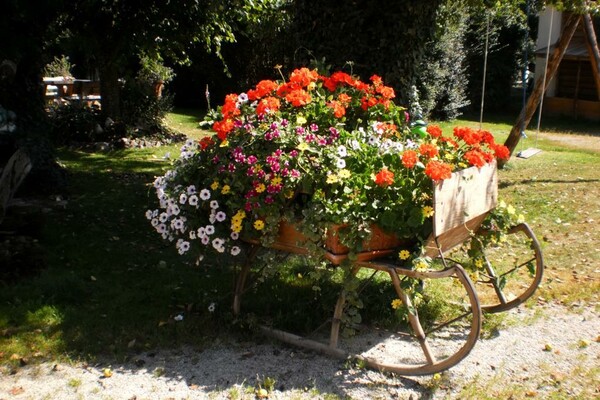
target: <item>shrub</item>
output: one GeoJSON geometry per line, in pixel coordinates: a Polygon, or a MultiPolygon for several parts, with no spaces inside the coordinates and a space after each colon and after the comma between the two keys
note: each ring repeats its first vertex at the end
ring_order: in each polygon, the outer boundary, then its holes
{"type": "Polygon", "coordinates": [[[55,144],[63,145],[74,142],[92,142],[104,139],[99,107],[91,107],[81,103],[73,102],[53,106],[50,112],[51,132],[51,137],[55,144]]]}
{"type": "Polygon", "coordinates": [[[466,96],[468,81],[466,66],[466,51],[464,47],[464,40],[469,17],[465,7],[447,2],[438,9],[438,29],[433,40],[427,44],[424,62],[417,72],[419,75],[420,103],[423,113],[437,120],[452,120],[461,115],[461,110],[470,103],[466,96]]]}

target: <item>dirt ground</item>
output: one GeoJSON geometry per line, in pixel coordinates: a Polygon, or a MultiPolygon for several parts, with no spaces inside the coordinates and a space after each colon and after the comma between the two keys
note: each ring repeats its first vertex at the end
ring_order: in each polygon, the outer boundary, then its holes
{"type": "Polygon", "coordinates": [[[560,134],[548,132],[540,132],[540,138],[545,139],[572,147],[577,148],[582,148],[591,150],[596,152],[600,152],[600,133],[597,135],[590,135],[568,134],[560,134]]]}

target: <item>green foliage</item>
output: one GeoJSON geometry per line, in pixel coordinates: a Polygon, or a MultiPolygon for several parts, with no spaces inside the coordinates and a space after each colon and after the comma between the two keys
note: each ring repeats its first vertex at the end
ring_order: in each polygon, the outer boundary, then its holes
{"type": "Polygon", "coordinates": [[[465,40],[465,47],[467,51],[467,60],[470,77],[468,87],[468,97],[471,101],[473,109],[478,110],[481,102],[484,70],[485,46],[486,36],[488,41],[487,69],[485,79],[485,94],[484,105],[486,111],[494,111],[505,110],[511,105],[511,90],[515,77],[519,75],[524,65],[523,52],[525,46],[529,46],[529,55],[533,58],[533,41],[536,37],[530,37],[529,42],[525,42],[529,22],[524,8],[520,8],[510,3],[499,2],[494,8],[484,9],[481,13],[477,7],[470,9],[469,25],[465,40]]]}
{"type": "Polygon", "coordinates": [[[67,144],[73,142],[90,142],[99,141],[102,139],[101,135],[102,131],[100,123],[101,123],[100,112],[98,107],[90,107],[81,103],[74,102],[70,103],[53,106],[50,115],[51,128],[50,135],[53,141],[58,144],[67,144]]]}
{"type": "Polygon", "coordinates": [[[71,63],[68,56],[62,55],[60,58],[55,56],[53,60],[45,66],[44,71],[44,75],[50,77],[73,77],[72,70],[75,65],[71,63]]]}
{"type": "Polygon", "coordinates": [[[434,23],[436,11],[442,0],[416,2],[408,0],[389,2],[375,1],[342,2],[329,0],[316,3],[311,1],[301,0],[294,3],[291,31],[293,40],[287,39],[292,51],[290,58],[292,65],[308,65],[311,60],[326,58],[333,69],[342,69],[361,76],[368,76],[373,73],[380,75],[389,84],[395,88],[399,104],[408,104],[408,94],[418,78],[415,66],[421,65],[426,45],[433,37],[436,27],[434,23]],[[347,61],[352,61],[349,69],[347,61]]]}
{"type": "Polygon", "coordinates": [[[151,85],[157,82],[167,83],[171,81],[175,76],[173,69],[163,64],[162,59],[155,57],[151,57],[147,55],[142,55],[140,58],[140,65],[141,67],[137,75],[137,80],[151,85]]]}
{"type": "Polygon", "coordinates": [[[447,1],[439,7],[436,20],[437,30],[434,38],[427,44],[424,59],[418,72],[419,84],[421,95],[420,105],[423,109],[423,113],[436,120],[449,120],[457,118],[461,113],[462,109],[469,104],[466,94],[468,79],[466,60],[467,53],[464,44],[465,37],[468,25],[469,15],[467,7],[461,2],[447,1]]]}
{"type": "Polygon", "coordinates": [[[166,130],[163,121],[167,113],[172,110],[172,98],[169,94],[163,93],[159,98],[154,91],[153,86],[149,85],[147,81],[139,80],[132,80],[125,83],[122,94],[122,121],[135,131],[143,131],[139,133],[151,133],[162,132],[166,130]]]}

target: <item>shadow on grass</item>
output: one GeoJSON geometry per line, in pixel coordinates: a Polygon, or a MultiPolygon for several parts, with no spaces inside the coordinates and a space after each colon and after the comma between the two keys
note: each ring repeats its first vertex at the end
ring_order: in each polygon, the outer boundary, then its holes
{"type": "MultiPolygon", "coordinates": [[[[344,396],[350,385],[342,379],[332,381],[344,363],[282,347],[274,348],[247,341],[251,331],[239,330],[253,318],[252,310],[277,322],[285,329],[306,332],[331,315],[339,288],[324,291],[329,294],[316,296],[311,287],[299,287],[276,278],[246,294],[244,306],[249,319],[236,321],[230,313],[234,276],[230,260],[198,267],[193,257],[181,257],[171,243],[165,243],[153,230],[144,215],[146,208],[155,206],[155,197],[148,183],[167,166],[163,162],[150,160],[140,151],[121,151],[104,154],[62,151],[61,157],[68,167],[70,184],[66,205],[48,213],[40,241],[46,250],[48,267],[38,275],[0,286],[0,365],[14,367],[33,360],[80,359],[108,364],[132,371],[161,369],[161,375],[214,390],[256,380],[257,376],[285,377],[296,376],[288,385],[301,389],[311,387],[344,396]],[[282,353],[277,364],[271,365],[259,353],[265,348],[282,353]],[[223,357],[223,352],[231,360],[224,371],[212,368],[211,357],[223,357]],[[159,360],[157,351],[165,349],[187,349],[170,351],[168,361],[159,360]],[[324,376],[310,367],[314,362],[326,368],[324,376]],[[234,350],[214,349],[214,343],[220,341],[234,350]],[[198,364],[209,366],[200,375],[198,364]],[[241,354],[253,353],[240,360],[241,354]],[[216,311],[208,310],[213,303],[216,311]]],[[[400,380],[402,385],[415,385],[407,380],[400,380]]]]}

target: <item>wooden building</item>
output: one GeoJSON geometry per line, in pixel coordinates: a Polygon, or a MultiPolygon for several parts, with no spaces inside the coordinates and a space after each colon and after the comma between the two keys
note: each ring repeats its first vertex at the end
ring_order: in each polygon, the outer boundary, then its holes
{"type": "MultiPolygon", "coordinates": [[[[594,77],[594,69],[592,61],[593,54],[584,23],[580,22],[569,44],[561,61],[555,76],[548,84],[543,102],[543,115],[565,115],[593,120],[600,120],[600,89],[598,79],[594,77]]],[[[546,62],[547,46],[550,41],[550,55],[554,49],[559,39],[568,14],[554,10],[549,7],[539,15],[538,36],[536,55],[536,70],[535,79],[542,79],[546,62]]],[[[595,31],[600,33],[600,18],[593,18],[595,31]]]]}

